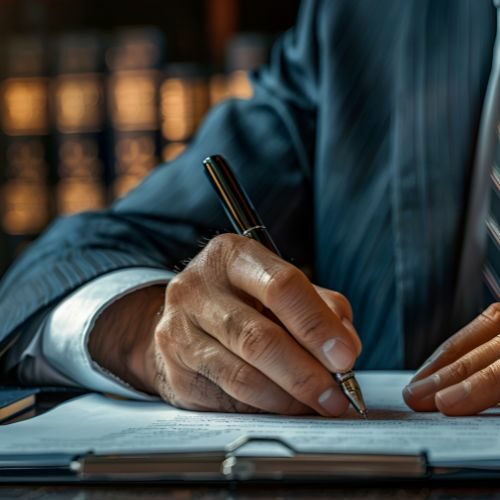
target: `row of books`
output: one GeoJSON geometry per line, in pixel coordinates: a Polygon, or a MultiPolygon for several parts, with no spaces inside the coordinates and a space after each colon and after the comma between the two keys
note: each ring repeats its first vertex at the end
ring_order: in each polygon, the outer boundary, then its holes
{"type": "Polygon", "coordinates": [[[172,160],[185,148],[209,108],[227,97],[249,97],[251,92],[246,73],[266,60],[269,44],[266,36],[240,35],[228,44],[225,72],[211,72],[197,63],[167,63],[165,35],[153,27],[118,30],[112,37],[96,33],[74,33],[61,36],[49,42],[39,37],[21,37],[10,39],[3,46],[0,86],[0,151],[2,256],[3,269],[25,244],[38,235],[55,216],[102,208],[131,189],[160,162],[172,160]]]}

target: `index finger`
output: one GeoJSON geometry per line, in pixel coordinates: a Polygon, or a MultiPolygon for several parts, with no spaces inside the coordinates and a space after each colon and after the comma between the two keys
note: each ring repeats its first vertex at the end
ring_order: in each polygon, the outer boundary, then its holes
{"type": "Polygon", "coordinates": [[[411,381],[414,382],[425,378],[448,365],[456,361],[467,353],[490,340],[500,333],[499,329],[500,315],[500,303],[493,303],[482,313],[458,332],[442,344],[417,372],[411,381]]]}
{"type": "Polygon", "coordinates": [[[357,348],[350,332],[343,324],[340,318],[327,306],[306,276],[299,269],[283,260],[255,241],[241,238],[228,258],[226,270],[228,279],[232,285],[257,299],[266,307],[272,311],[298,343],[308,350],[330,370],[336,372],[344,372],[351,369],[357,356],[357,348]]]}

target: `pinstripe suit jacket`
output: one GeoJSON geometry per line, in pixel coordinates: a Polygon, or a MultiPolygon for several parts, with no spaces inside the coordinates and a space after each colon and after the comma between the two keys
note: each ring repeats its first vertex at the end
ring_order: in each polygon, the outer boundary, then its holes
{"type": "MultiPolygon", "coordinates": [[[[13,265],[0,286],[0,338],[5,343],[23,333],[29,337],[30,325],[69,292],[95,277],[119,268],[142,266],[175,268],[199,251],[200,240],[231,228],[202,172],[201,160],[211,153],[225,154],[243,182],[284,255],[297,265],[312,268],[314,282],[345,293],[352,302],[356,325],[365,345],[358,366],[391,368],[416,365],[457,326],[449,319],[461,249],[469,182],[482,105],[491,65],[496,16],[490,0],[305,0],[296,27],[284,35],[275,46],[270,64],[253,74],[254,96],[250,101],[228,101],[212,111],[187,152],[173,162],[159,167],[134,191],[107,210],[60,219],[13,265]]],[[[476,314],[472,307],[465,317],[476,314]]]]}

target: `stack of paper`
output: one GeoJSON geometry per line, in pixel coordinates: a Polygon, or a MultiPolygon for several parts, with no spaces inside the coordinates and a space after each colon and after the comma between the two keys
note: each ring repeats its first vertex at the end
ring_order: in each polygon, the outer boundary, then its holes
{"type": "MultiPolygon", "coordinates": [[[[500,410],[491,410],[479,416],[454,418],[434,413],[414,413],[405,406],[400,394],[410,375],[406,373],[365,372],[357,374],[369,409],[369,420],[361,419],[352,411],[343,418],[333,419],[314,417],[284,417],[273,415],[252,415],[192,412],[180,410],[162,403],[113,400],[96,394],[80,397],[34,419],[6,426],[0,428],[1,454],[66,453],[81,454],[90,451],[98,454],[121,453],[140,453],[219,450],[243,436],[275,437],[284,440],[302,452],[342,452],[404,454],[427,452],[431,465],[446,466],[500,467],[500,410]]],[[[265,445],[258,448],[259,455],[284,453],[275,446],[265,445]]]]}

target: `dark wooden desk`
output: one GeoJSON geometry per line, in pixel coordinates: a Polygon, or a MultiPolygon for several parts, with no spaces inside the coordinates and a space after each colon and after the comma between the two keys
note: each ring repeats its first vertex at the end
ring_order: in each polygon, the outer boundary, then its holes
{"type": "Polygon", "coordinates": [[[423,487],[394,486],[378,487],[341,486],[337,487],[306,487],[302,486],[276,487],[240,487],[236,488],[212,487],[202,487],[136,486],[118,486],[114,485],[96,486],[0,486],[0,499],[32,500],[54,498],[58,500],[104,500],[117,498],[128,500],[179,499],[242,500],[258,498],[263,499],[331,499],[378,500],[382,499],[399,500],[427,500],[464,499],[479,500],[500,499],[500,481],[498,485],[492,484],[482,487],[442,485],[423,487]]]}

